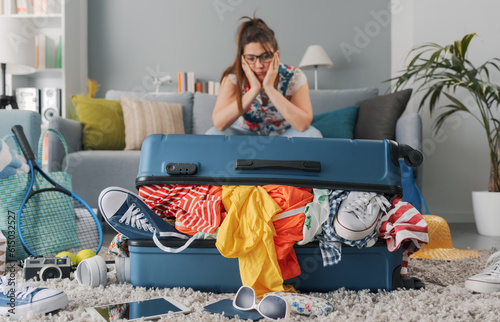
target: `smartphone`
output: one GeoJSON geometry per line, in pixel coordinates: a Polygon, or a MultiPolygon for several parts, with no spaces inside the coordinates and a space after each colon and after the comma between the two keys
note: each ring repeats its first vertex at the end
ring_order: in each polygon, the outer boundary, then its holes
{"type": "Polygon", "coordinates": [[[115,321],[120,319],[135,320],[143,318],[147,320],[150,319],[156,319],[171,312],[187,314],[191,311],[189,308],[170,297],[161,297],[147,300],[127,302],[93,307],[85,309],[86,311],[101,321],[115,321]]]}

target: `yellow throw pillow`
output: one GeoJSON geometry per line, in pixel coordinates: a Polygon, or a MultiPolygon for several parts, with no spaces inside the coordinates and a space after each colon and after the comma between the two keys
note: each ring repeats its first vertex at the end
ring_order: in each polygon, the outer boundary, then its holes
{"type": "Polygon", "coordinates": [[[84,96],[72,95],[71,98],[76,110],[79,120],[83,125],[82,141],[84,150],[123,150],[125,146],[125,129],[123,119],[123,114],[120,101],[116,100],[112,100],[89,98],[84,96]]]}
{"type": "Polygon", "coordinates": [[[181,104],[162,102],[158,102],[122,97],[121,102],[123,113],[125,128],[125,150],[140,150],[143,140],[148,136],[152,134],[185,134],[183,121],[182,108],[181,104]]]}

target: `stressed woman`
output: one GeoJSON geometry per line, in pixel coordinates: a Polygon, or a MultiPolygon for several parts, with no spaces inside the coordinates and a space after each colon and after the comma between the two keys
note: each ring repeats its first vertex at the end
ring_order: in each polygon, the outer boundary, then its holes
{"type": "Polygon", "coordinates": [[[322,137],[320,132],[315,128],[310,126],[313,115],[306,76],[300,69],[280,63],[278,45],[273,31],[261,19],[244,17],[245,21],[241,25],[238,32],[237,45],[237,54],[234,63],[224,71],[222,78],[220,92],[212,115],[214,127],[207,131],[207,134],[232,135],[278,135],[290,137],[322,137]]]}

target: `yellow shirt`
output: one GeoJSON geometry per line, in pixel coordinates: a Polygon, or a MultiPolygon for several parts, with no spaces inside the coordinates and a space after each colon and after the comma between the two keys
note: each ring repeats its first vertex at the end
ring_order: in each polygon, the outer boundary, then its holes
{"type": "Polygon", "coordinates": [[[216,246],[222,255],[229,258],[239,257],[240,274],[243,285],[250,286],[255,290],[258,297],[270,292],[280,292],[285,291],[282,277],[276,254],[273,238],[276,234],[271,218],[277,213],[281,212],[281,208],[277,204],[261,186],[222,186],[222,201],[226,210],[227,214],[218,231],[216,246]]]}

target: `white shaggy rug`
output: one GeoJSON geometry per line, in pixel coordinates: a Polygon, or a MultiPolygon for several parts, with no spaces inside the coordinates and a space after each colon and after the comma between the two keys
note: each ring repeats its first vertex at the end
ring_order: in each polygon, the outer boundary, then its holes
{"type": "MultiPolygon", "coordinates": [[[[342,289],[326,293],[311,293],[310,295],[326,299],[335,306],[335,311],[327,317],[309,317],[292,314],[290,321],[470,321],[498,321],[500,317],[500,292],[491,294],[474,294],[464,288],[464,281],[469,277],[482,271],[488,256],[496,250],[480,250],[481,257],[448,262],[440,260],[410,260],[409,267],[410,276],[418,277],[425,282],[425,289],[417,290],[398,290],[390,292],[383,291],[376,293],[365,291],[350,291],[342,289]]],[[[229,321],[230,318],[204,311],[203,307],[224,298],[232,299],[235,294],[215,294],[180,288],[168,289],[155,289],[135,288],[130,285],[118,284],[115,276],[109,273],[108,286],[96,288],[79,285],[75,279],[52,280],[38,284],[51,288],[64,290],[69,298],[69,305],[55,315],[28,315],[21,321],[93,321],[92,317],[85,311],[86,307],[126,301],[146,299],[163,296],[171,296],[190,308],[192,312],[186,315],[170,314],[159,321],[229,321]]],[[[0,321],[7,320],[0,317],[0,321]]]]}

